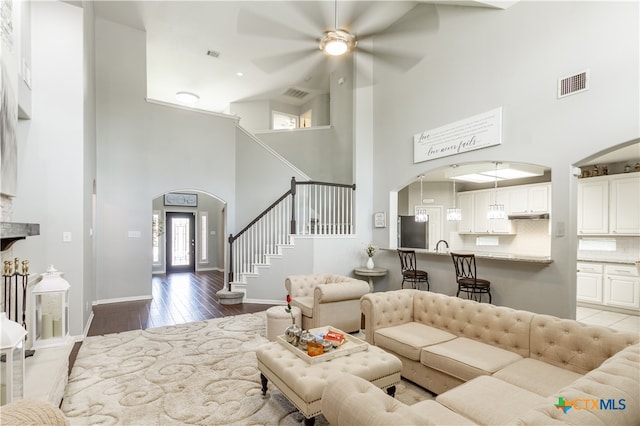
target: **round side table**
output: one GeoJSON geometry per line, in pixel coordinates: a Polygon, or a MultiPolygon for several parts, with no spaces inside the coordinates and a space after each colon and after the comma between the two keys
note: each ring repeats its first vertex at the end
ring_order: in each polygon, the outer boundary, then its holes
{"type": "Polygon", "coordinates": [[[386,275],[388,271],[386,268],[376,267],[369,269],[365,267],[359,267],[354,269],[354,274],[368,278],[369,287],[371,292],[375,291],[374,290],[373,285],[373,277],[381,277],[386,275]]]}

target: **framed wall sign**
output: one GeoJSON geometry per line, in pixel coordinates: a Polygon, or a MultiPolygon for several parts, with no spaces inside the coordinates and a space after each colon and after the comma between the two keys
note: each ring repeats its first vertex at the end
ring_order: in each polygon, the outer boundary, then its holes
{"type": "Polygon", "coordinates": [[[418,134],[414,135],[414,163],[417,163],[442,157],[453,155],[502,144],[502,107],[433,129],[427,130],[418,134]]]}
{"type": "Polygon", "coordinates": [[[385,212],[378,212],[374,213],[374,226],[377,228],[382,228],[386,227],[386,216],[385,212]]]}
{"type": "Polygon", "coordinates": [[[164,195],[164,206],[176,206],[193,207],[197,207],[197,194],[179,193],[169,193],[164,195]]]}

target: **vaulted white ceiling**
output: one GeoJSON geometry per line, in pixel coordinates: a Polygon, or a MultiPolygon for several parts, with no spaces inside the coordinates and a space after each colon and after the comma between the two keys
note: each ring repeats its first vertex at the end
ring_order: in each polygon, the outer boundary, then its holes
{"type": "MultiPolygon", "coordinates": [[[[283,97],[283,93],[289,88],[297,88],[313,94],[328,92],[328,71],[327,60],[317,47],[317,40],[323,31],[333,27],[336,13],[335,0],[305,1],[120,1],[95,1],[95,13],[99,17],[145,31],[147,36],[147,95],[150,99],[176,104],[176,92],[185,91],[197,94],[200,98],[196,108],[217,112],[229,112],[229,103],[246,100],[274,99],[296,103],[296,99],[283,97]],[[218,57],[208,56],[208,51],[216,52],[218,57]]],[[[509,7],[515,1],[459,1],[455,2],[405,1],[339,1],[337,3],[337,27],[346,26],[357,34],[378,33],[390,26],[420,3],[445,3],[451,5],[502,8],[509,7]]],[[[426,21],[424,31],[429,29],[426,21]]]]}

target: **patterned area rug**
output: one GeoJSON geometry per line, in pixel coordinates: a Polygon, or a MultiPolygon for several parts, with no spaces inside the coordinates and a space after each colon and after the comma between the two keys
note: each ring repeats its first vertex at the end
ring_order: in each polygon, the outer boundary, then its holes
{"type": "MultiPolygon", "coordinates": [[[[271,383],[266,396],[261,395],[259,373],[256,367],[255,350],[267,341],[265,334],[265,313],[260,312],[193,323],[86,338],[81,347],[66,388],[62,408],[72,424],[118,424],[153,425],[157,424],[242,425],[298,425],[303,417],[271,383]]],[[[396,398],[408,404],[431,398],[431,394],[405,380],[397,387],[396,398]]],[[[322,415],[316,418],[316,425],[328,424],[322,415]]]]}

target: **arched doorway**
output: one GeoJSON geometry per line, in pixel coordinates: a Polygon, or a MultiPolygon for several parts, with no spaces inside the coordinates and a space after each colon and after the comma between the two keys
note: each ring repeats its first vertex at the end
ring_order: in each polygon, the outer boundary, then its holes
{"type": "Polygon", "coordinates": [[[156,274],[183,271],[191,271],[224,270],[225,234],[225,225],[226,203],[213,195],[202,191],[192,190],[172,190],[152,199],[152,273],[156,274]]]}

